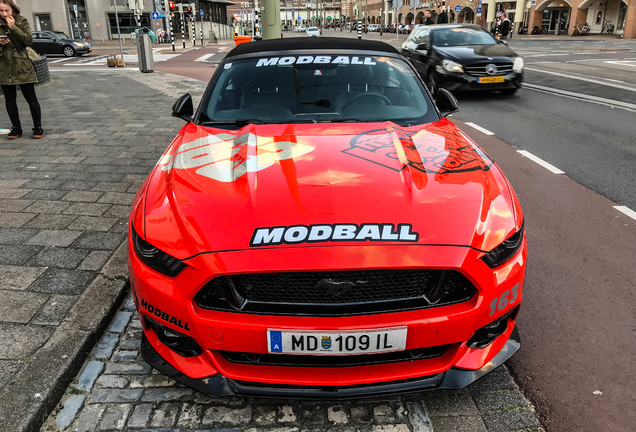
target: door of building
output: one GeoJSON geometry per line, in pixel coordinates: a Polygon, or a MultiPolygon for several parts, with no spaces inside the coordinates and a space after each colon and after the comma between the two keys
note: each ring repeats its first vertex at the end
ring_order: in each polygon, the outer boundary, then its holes
{"type": "Polygon", "coordinates": [[[44,31],[48,31],[52,30],[50,14],[36,14],[35,16],[36,26],[36,30],[44,31]]]}

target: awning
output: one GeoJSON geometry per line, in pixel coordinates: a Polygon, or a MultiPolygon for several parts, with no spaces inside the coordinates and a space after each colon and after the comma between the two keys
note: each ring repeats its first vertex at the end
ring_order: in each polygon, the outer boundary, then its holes
{"type": "Polygon", "coordinates": [[[326,19],[330,20],[333,18],[331,16],[327,16],[326,19]]]}

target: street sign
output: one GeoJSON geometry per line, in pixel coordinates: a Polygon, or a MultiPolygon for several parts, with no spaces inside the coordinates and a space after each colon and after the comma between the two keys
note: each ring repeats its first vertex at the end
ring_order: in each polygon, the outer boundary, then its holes
{"type": "Polygon", "coordinates": [[[202,9],[201,8],[200,12],[199,12],[201,17],[204,17],[204,10],[202,9]]]}
{"type": "Polygon", "coordinates": [[[160,18],[160,14],[157,12],[153,12],[152,15],[152,19],[155,20],[159,19],[160,18]]]}
{"type": "Polygon", "coordinates": [[[455,12],[458,13],[460,12],[462,8],[460,7],[462,6],[457,5],[455,8],[455,12]]]}
{"type": "Polygon", "coordinates": [[[482,13],[482,9],[483,8],[479,7],[478,6],[477,11],[476,13],[480,14],[482,13]]]}

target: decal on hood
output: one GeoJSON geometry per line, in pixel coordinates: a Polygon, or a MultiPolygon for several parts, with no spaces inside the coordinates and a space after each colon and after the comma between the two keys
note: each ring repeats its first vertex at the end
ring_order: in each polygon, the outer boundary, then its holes
{"type": "Polygon", "coordinates": [[[393,224],[366,223],[361,225],[344,223],[340,224],[297,225],[289,226],[267,227],[255,228],[250,243],[250,247],[292,244],[347,241],[361,242],[370,241],[399,242],[417,242],[420,234],[412,231],[412,224],[398,224],[397,227],[393,224]]]}
{"type": "Polygon", "coordinates": [[[276,141],[275,137],[260,136],[250,133],[235,135],[226,133],[212,134],[192,141],[183,143],[172,153],[164,154],[157,164],[165,171],[173,169],[196,169],[196,174],[221,182],[233,182],[247,173],[260,171],[270,167],[279,161],[296,158],[311,152],[315,149],[312,146],[288,141],[276,141]]]}
{"type": "Polygon", "coordinates": [[[346,64],[374,66],[378,63],[373,58],[369,57],[345,56],[297,56],[289,56],[285,57],[275,57],[259,59],[255,67],[300,64],[346,64]]]}

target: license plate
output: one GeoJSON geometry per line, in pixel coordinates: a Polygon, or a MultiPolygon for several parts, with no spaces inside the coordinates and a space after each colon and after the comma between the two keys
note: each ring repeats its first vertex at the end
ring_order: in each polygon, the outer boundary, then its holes
{"type": "Polygon", "coordinates": [[[498,83],[505,82],[505,77],[501,76],[496,76],[492,77],[479,77],[478,80],[479,83],[498,83]]]}
{"type": "Polygon", "coordinates": [[[407,327],[395,327],[391,328],[363,330],[357,331],[312,331],[267,329],[268,353],[274,353],[316,355],[341,355],[378,353],[404,350],[406,345],[407,327]]]}

